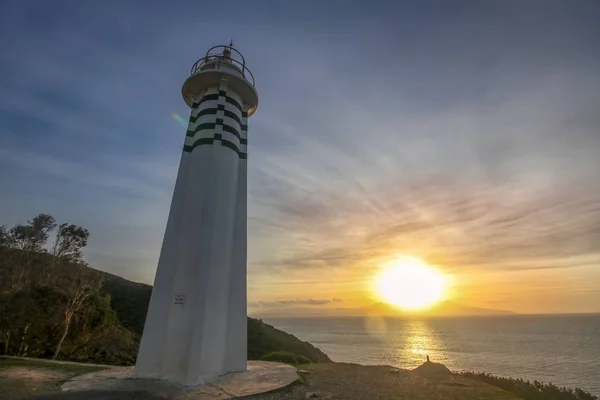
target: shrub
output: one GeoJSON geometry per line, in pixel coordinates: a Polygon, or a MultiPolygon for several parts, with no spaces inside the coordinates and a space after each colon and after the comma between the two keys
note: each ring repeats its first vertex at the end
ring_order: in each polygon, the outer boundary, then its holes
{"type": "Polygon", "coordinates": [[[248,318],[247,328],[248,340],[248,358],[252,360],[261,360],[264,356],[274,352],[278,352],[282,351],[304,356],[310,362],[331,362],[328,356],[320,350],[309,343],[303,341],[292,335],[254,318],[248,318]]]}
{"type": "Polygon", "coordinates": [[[597,397],[578,388],[574,389],[559,387],[550,383],[544,383],[537,381],[530,382],[521,379],[497,377],[486,373],[462,372],[461,375],[470,378],[474,378],[518,395],[525,400],[598,400],[597,397]]]}
{"type": "Polygon", "coordinates": [[[282,351],[276,351],[265,355],[262,358],[263,361],[269,361],[285,363],[290,364],[308,364],[312,361],[306,357],[301,355],[297,355],[290,352],[282,351]]]}

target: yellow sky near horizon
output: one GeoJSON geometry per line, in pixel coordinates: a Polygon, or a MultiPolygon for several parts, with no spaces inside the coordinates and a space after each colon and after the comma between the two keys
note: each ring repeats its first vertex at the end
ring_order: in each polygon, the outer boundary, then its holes
{"type": "MultiPolygon", "coordinates": [[[[563,271],[542,271],[531,270],[507,272],[455,273],[444,274],[450,283],[446,293],[442,300],[451,300],[467,306],[513,311],[519,313],[555,313],[600,312],[599,300],[590,294],[598,291],[597,283],[600,279],[600,271],[592,266],[570,268],[567,274],[563,271]]],[[[363,276],[338,271],[331,274],[321,272],[319,280],[294,280],[293,276],[288,282],[281,282],[278,278],[268,279],[250,280],[250,291],[259,286],[263,305],[259,305],[250,298],[250,314],[268,311],[278,311],[284,314],[294,315],[296,310],[338,308],[352,308],[365,306],[383,300],[380,294],[373,290],[374,273],[363,276]],[[276,303],[281,303],[282,307],[278,307],[276,303]],[[325,304],[318,304],[320,300],[325,304]]]]}

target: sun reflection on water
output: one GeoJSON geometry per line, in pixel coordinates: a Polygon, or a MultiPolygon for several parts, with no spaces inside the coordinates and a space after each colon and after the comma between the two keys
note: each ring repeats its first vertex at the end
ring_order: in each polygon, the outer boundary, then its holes
{"type": "MultiPolygon", "coordinates": [[[[411,354],[418,355],[429,355],[439,346],[436,346],[436,337],[434,336],[432,331],[425,321],[413,321],[411,333],[407,338],[408,348],[411,354]]],[[[422,359],[425,357],[420,357],[418,358],[422,359]]]]}
{"type": "Polygon", "coordinates": [[[372,338],[378,340],[381,344],[382,353],[380,355],[389,363],[398,367],[411,369],[423,364],[429,355],[431,361],[443,363],[450,367],[454,362],[448,358],[448,353],[441,333],[436,327],[435,321],[414,319],[405,319],[378,317],[369,317],[364,320],[365,329],[372,338]]]}

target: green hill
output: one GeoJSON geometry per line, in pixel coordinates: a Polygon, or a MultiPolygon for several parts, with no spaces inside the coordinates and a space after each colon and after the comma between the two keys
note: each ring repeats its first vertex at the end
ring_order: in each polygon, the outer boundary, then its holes
{"type": "MultiPolygon", "coordinates": [[[[128,329],[137,334],[142,334],[144,323],[152,289],[150,285],[132,282],[120,277],[103,272],[97,271],[104,276],[102,291],[111,296],[111,306],[116,312],[121,323],[128,329]]],[[[306,357],[313,362],[331,362],[327,355],[311,344],[300,340],[294,336],[256,319],[248,318],[248,359],[260,359],[272,352],[283,351],[306,357]]]]}
{"type": "Polygon", "coordinates": [[[109,295],[111,307],[115,310],[121,324],[126,328],[138,335],[142,334],[144,324],[152,290],[152,286],[140,283],[129,281],[121,277],[100,271],[96,271],[103,277],[103,282],[101,291],[109,295]]]}

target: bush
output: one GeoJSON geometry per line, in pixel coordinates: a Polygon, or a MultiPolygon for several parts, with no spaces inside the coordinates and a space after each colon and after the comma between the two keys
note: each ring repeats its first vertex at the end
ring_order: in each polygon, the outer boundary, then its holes
{"type": "Polygon", "coordinates": [[[597,397],[578,388],[574,389],[559,387],[550,383],[544,383],[537,381],[530,382],[521,379],[497,377],[486,373],[462,372],[461,375],[469,378],[473,378],[495,386],[518,395],[525,400],[598,400],[597,397]]]}
{"type": "Polygon", "coordinates": [[[261,360],[265,356],[273,352],[287,352],[292,354],[304,356],[310,362],[331,362],[328,356],[320,350],[309,343],[303,341],[292,335],[254,318],[248,318],[247,328],[248,340],[248,358],[251,360],[261,360]]]}
{"type": "Polygon", "coordinates": [[[306,357],[301,355],[297,355],[289,352],[283,351],[276,351],[265,355],[262,358],[263,361],[269,361],[285,363],[290,364],[308,364],[312,361],[306,357]]]}

